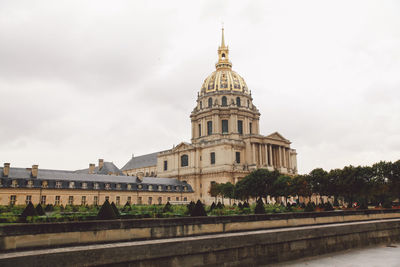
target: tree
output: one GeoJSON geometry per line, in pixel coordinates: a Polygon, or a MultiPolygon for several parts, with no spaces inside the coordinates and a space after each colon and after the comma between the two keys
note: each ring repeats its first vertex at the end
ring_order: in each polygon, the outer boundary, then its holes
{"type": "Polygon", "coordinates": [[[116,219],[117,217],[117,216],[114,211],[108,200],[106,200],[101,207],[97,215],[97,218],[100,219],[105,220],[112,219],[116,219]]]}
{"type": "Polygon", "coordinates": [[[234,198],[234,193],[235,187],[232,183],[228,182],[224,184],[220,184],[220,190],[222,193],[223,198],[229,198],[229,205],[231,205],[231,199],[234,198]]]}
{"type": "Polygon", "coordinates": [[[208,192],[210,196],[215,198],[215,202],[217,202],[217,196],[218,196],[220,192],[219,193],[219,188],[218,183],[212,182],[211,184],[208,192]]]}
{"type": "Polygon", "coordinates": [[[285,199],[285,205],[287,205],[287,199],[289,195],[291,195],[292,192],[291,183],[292,178],[286,175],[280,175],[276,181],[275,181],[273,186],[274,190],[274,196],[283,196],[285,199]]]}

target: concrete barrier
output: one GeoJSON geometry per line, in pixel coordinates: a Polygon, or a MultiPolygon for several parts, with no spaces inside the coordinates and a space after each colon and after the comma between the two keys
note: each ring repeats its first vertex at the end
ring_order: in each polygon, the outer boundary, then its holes
{"type": "Polygon", "coordinates": [[[340,211],[305,213],[293,213],[212,217],[191,217],[181,218],[126,220],[98,221],[33,224],[20,224],[0,226],[0,251],[20,250],[36,248],[57,247],[76,245],[116,242],[138,240],[144,240],[193,236],[209,234],[224,233],[298,226],[370,220],[394,218],[400,218],[400,210],[368,210],[364,211],[340,211]]]}
{"type": "Polygon", "coordinates": [[[307,256],[313,256],[353,248],[383,243],[396,242],[400,240],[400,219],[381,220],[312,226],[295,227],[283,229],[276,229],[187,237],[117,243],[28,251],[6,253],[0,254],[0,266],[93,266],[109,264],[115,266],[237,266],[245,265],[254,266],[295,259],[307,256]]]}

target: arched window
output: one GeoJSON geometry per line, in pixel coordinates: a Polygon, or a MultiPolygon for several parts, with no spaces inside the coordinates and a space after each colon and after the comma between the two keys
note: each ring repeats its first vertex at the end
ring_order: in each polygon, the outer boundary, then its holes
{"type": "Polygon", "coordinates": [[[227,106],[227,100],[226,96],[223,96],[222,99],[222,106],[227,106]]]}
{"type": "Polygon", "coordinates": [[[202,101],[200,101],[200,109],[204,108],[202,106],[202,101]]]}
{"type": "Polygon", "coordinates": [[[212,98],[209,98],[208,101],[208,107],[211,108],[212,106],[212,98]]]}
{"type": "Polygon", "coordinates": [[[189,166],[188,165],[188,155],[185,154],[181,156],[181,167],[189,166]]]}
{"type": "Polygon", "coordinates": [[[240,107],[241,105],[241,101],[240,97],[237,97],[236,100],[237,106],[240,107]]]}
{"type": "Polygon", "coordinates": [[[251,101],[247,100],[247,107],[250,107],[250,102],[251,101]]]}

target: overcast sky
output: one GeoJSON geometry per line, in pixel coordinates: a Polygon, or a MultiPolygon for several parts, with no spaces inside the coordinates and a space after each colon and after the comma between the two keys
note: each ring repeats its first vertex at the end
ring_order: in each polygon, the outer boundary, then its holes
{"type": "Polygon", "coordinates": [[[203,81],[214,69],[221,36],[221,21],[225,26],[225,39],[230,49],[230,57],[234,68],[245,80],[261,113],[260,126],[263,136],[277,131],[292,142],[292,147],[297,149],[299,172],[304,173],[320,166],[325,169],[340,168],[346,165],[367,165],[381,160],[394,161],[400,158],[400,1],[206,1],[11,1],[1,0],[0,5],[0,163],[9,162],[15,167],[28,167],[38,163],[40,168],[63,169],[70,170],[84,168],[99,158],[112,161],[120,168],[133,156],[168,149],[182,141],[190,141],[191,129],[189,116],[203,81]]]}

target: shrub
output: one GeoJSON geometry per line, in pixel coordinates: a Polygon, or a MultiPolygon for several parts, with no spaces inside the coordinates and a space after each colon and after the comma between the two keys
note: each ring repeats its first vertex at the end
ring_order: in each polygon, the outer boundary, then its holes
{"type": "Polygon", "coordinates": [[[37,212],[33,205],[31,201],[30,201],[20,216],[22,217],[33,216],[37,215],[37,212]]]}
{"type": "Polygon", "coordinates": [[[339,203],[337,197],[335,197],[334,200],[333,206],[338,207],[339,207],[339,203]]]}
{"type": "Polygon", "coordinates": [[[39,216],[41,216],[45,215],[45,213],[40,203],[36,206],[36,211],[39,216]]]}
{"type": "Polygon", "coordinates": [[[257,203],[255,207],[254,213],[257,214],[263,214],[265,213],[265,209],[264,204],[261,198],[260,197],[257,201],[257,203]]]}
{"type": "Polygon", "coordinates": [[[304,211],[307,212],[311,212],[315,211],[315,203],[314,206],[312,202],[308,202],[306,206],[305,207],[304,211]]]}
{"type": "Polygon", "coordinates": [[[243,206],[241,202],[239,202],[238,207],[239,209],[243,209],[243,206]]]}
{"type": "Polygon", "coordinates": [[[52,204],[48,204],[48,206],[47,204],[44,210],[46,211],[44,212],[51,212],[55,209],[54,208],[52,204]]]}
{"type": "Polygon", "coordinates": [[[250,208],[250,206],[248,202],[244,202],[243,207],[244,208],[250,208]]]}
{"type": "Polygon", "coordinates": [[[97,215],[97,218],[100,219],[105,220],[112,219],[116,219],[117,217],[117,216],[114,211],[114,210],[110,204],[108,200],[106,200],[101,207],[97,215]]]}
{"type": "Polygon", "coordinates": [[[132,209],[128,201],[127,201],[122,210],[125,212],[128,212],[132,210],[132,209]]]}
{"type": "Polygon", "coordinates": [[[223,209],[224,207],[224,205],[219,201],[217,205],[216,206],[217,209],[223,209]]]}
{"type": "Polygon", "coordinates": [[[383,203],[382,207],[385,208],[392,208],[392,201],[389,200],[385,200],[383,203]]]}
{"type": "Polygon", "coordinates": [[[195,207],[195,203],[192,201],[187,205],[188,211],[189,212],[187,213],[192,214],[193,211],[195,207]]]}
{"type": "Polygon", "coordinates": [[[163,213],[171,212],[173,211],[172,206],[169,201],[168,201],[163,208],[163,213]]]}
{"type": "Polygon", "coordinates": [[[324,211],[330,211],[334,210],[333,206],[332,205],[328,200],[324,205],[324,211]]]}
{"type": "Polygon", "coordinates": [[[190,215],[193,216],[207,216],[207,214],[204,208],[204,206],[200,200],[198,200],[195,205],[190,215]]]}
{"type": "Polygon", "coordinates": [[[120,215],[119,211],[114,202],[113,203],[112,201],[111,206],[114,212],[117,217],[120,215]]]}
{"type": "Polygon", "coordinates": [[[210,212],[216,208],[216,206],[215,202],[212,202],[212,203],[209,210],[210,212]]]}

